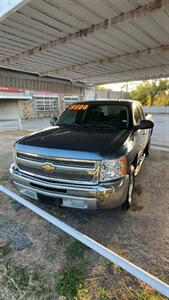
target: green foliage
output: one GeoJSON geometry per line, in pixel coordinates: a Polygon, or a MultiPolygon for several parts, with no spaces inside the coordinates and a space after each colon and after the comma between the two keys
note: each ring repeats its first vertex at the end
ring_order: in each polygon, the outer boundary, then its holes
{"type": "Polygon", "coordinates": [[[131,99],[139,101],[143,104],[141,105],[169,105],[169,81],[167,80],[157,80],[150,82],[151,81],[147,81],[137,86],[135,90],[130,93],[130,95],[131,99]]]}
{"type": "Polygon", "coordinates": [[[80,256],[81,258],[86,248],[86,246],[80,242],[76,240],[74,242],[69,245],[68,246],[66,250],[66,255],[67,259],[74,259],[78,258],[78,260],[80,256]]]}
{"type": "Polygon", "coordinates": [[[60,218],[61,216],[61,212],[58,210],[52,209],[48,209],[48,212],[52,215],[57,218],[60,218]]]}
{"type": "Polygon", "coordinates": [[[48,261],[51,263],[56,259],[56,253],[49,253],[47,256],[48,261]]]}
{"type": "Polygon", "coordinates": [[[68,299],[74,299],[74,298],[77,294],[80,286],[82,285],[83,279],[83,274],[79,269],[72,266],[65,266],[65,268],[63,268],[61,273],[59,277],[58,284],[57,282],[56,288],[59,293],[59,294],[64,296],[68,299]]]}
{"type": "Polygon", "coordinates": [[[133,293],[131,293],[131,298],[134,300],[161,300],[165,299],[156,293],[152,292],[151,292],[145,289],[144,289],[137,291],[133,291],[133,293]]]}
{"type": "Polygon", "coordinates": [[[75,299],[73,300],[86,300],[91,299],[89,296],[89,292],[87,288],[80,284],[77,292],[77,296],[73,298],[75,299]]]}
{"type": "MultiPolygon", "coordinates": [[[[9,260],[0,261],[0,274],[1,272],[0,280],[0,284],[7,292],[7,290],[15,297],[11,299],[40,299],[47,300],[51,299],[51,295],[55,289],[55,274],[46,273],[40,273],[36,270],[32,270],[32,272],[27,268],[20,265],[12,262],[8,259],[9,260]]],[[[6,298],[1,297],[5,300],[6,298]]]]}
{"type": "Polygon", "coordinates": [[[97,89],[101,91],[105,91],[110,90],[105,86],[103,85],[99,85],[98,84],[97,89]]]}
{"type": "Polygon", "coordinates": [[[64,246],[68,243],[69,239],[66,235],[59,235],[56,239],[56,244],[57,242],[58,246],[64,246]]]}
{"type": "Polygon", "coordinates": [[[4,280],[4,284],[8,286],[11,290],[24,290],[27,288],[29,280],[29,275],[26,269],[20,265],[11,264],[10,260],[6,265],[6,271],[3,278],[4,280]]]}
{"type": "Polygon", "coordinates": [[[85,272],[86,262],[84,258],[84,252],[86,248],[82,243],[76,240],[74,240],[74,241],[68,244],[66,248],[66,262],[60,273],[58,277],[56,288],[57,292],[61,295],[66,297],[66,299],[86,299],[86,291],[83,286],[84,276],[85,272]]]}
{"type": "Polygon", "coordinates": [[[104,288],[99,286],[97,290],[97,295],[98,293],[99,300],[107,300],[112,299],[112,294],[111,290],[107,289],[109,288],[104,288]]]}
{"type": "MultiPolygon", "coordinates": [[[[0,244],[0,257],[3,256],[4,256],[10,253],[11,250],[8,244],[4,243],[2,244],[0,244]]],[[[0,229],[3,225],[0,224],[0,229]]]]}

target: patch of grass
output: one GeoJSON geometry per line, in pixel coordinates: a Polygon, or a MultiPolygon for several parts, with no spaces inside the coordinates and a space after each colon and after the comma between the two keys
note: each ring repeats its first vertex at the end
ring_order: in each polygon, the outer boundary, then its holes
{"type": "Polygon", "coordinates": [[[117,273],[121,271],[122,270],[121,267],[116,264],[112,263],[113,262],[108,262],[108,266],[110,271],[114,273],[117,273]]]}
{"type": "Polygon", "coordinates": [[[55,260],[56,256],[56,254],[54,253],[49,253],[47,256],[48,261],[51,263],[55,260]]]}
{"type": "Polygon", "coordinates": [[[2,223],[0,223],[0,229],[4,227],[5,225],[2,223]]]}
{"type": "Polygon", "coordinates": [[[8,260],[1,262],[0,267],[0,274],[1,272],[0,281],[0,286],[4,286],[5,289],[9,291],[13,295],[14,299],[22,298],[23,299],[37,299],[50,300],[55,292],[55,274],[51,273],[45,273],[39,272],[35,270],[30,271],[26,268],[20,265],[15,264],[8,260]],[[24,295],[24,298],[21,297],[24,295]]]}
{"type": "Polygon", "coordinates": [[[152,295],[149,291],[145,290],[142,290],[137,292],[136,290],[133,294],[134,294],[134,299],[139,300],[160,300],[159,296],[157,295],[152,295]]]}
{"type": "Polygon", "coordinates": [[[8,261],[6,265],[6,270],[3,277],[4,284],[8,286],[9,289],[14,290],[24,290],[27,288],[29,281],[29,274],[27,270],[23,266],[19,265],[12,264],[12,263],[8,261]]]}
{"type": "Polygon", "coordinates": [[[57,218],[60,218],[61,217],[61,213],[57,210],[52,209],[48,209],[48,212],[53,216],[57,218]]]}
{"type": "Polygon", "coordinates": [[[68,237],[64,235],[61,235],[57,237],[56,242],[58,244],[61,246],[65,246],[63,245],[67,244],[68,240],[68,237]]]}
{"type": "Polygon", "coordinates": [[[64,296],[68,298],[69,299],[74,299],[76,296],[80,287],[82,286],[83,278],[83,274],[81,270],[77,268],[70,266],[65,266],[62,270],[60,274],[60,276],[56,286],[56,290],[60,293],[59,294],[64,296]]]}
{"type": "Polygon", "coordinates": [[[9,178],[9,173],[8,172],[4,172],[3,169],[0,173],[1,173],[0,179],[0,183],[3,183],[9,180],[10,176],[9,178]]]}
{"type": "Polygon", "coordinates": [[[97,292],[97,294],[99,298],[99,300],[107,300],[112,299],[112,293],[108,288],[98,287],[97,292]]]}
{"type": "Polygon", "coordinates": [[[54,276],[54,275],[49,273],[45,274],[37,272],[38,271],[33,271],[31,275],[30,276],[30,289],[29,287],[30,292],[30,296],[35,295],[36,297],[36,299],[45,299],[45,300],[49,299],[49,300],[51,299],[51,295],[53,292],[53,290],[51,282],[53,282],[54,276]]]}
{"type": "Polygon", "coordinates": [[[80,242],[76,240],[75,241],[71,243],[71,244],[67,246],[66,251],[66,258],[70,260],[71,259],[75,259],[81,257],[81,259],[83,255],[85,250],[87,247],[83,244],[80,242]]]}
{"type": "Polygon", "coordinates": [[[23,135],[32,133],[32,131],[28,130],[19,130],[18,132],[19,134],[23,134],[23,135]]]}
{"type": "Polygon", "coordinates": [[[4,243],[0,244],[0,257],[3,256],[4,256],[10,253],[11,251],[11,250],[8,244],[4,243]]]}
{"type": "Polygon", "coordinates": [[[89,292],[87,288],[84,288],[80,283],[78,290],[77,291],[77,295],[75,299],[82,300],[86,300],[90,299],[89,296],[89,292]]]}
{"type": "Polygon", "coordinates": [[[68,244],[66,248],[66,259],[67,263],[63,268],[59,275],[58,281],[56,287],[56,289],[60,295],[62,295],[66,297],[66,299],[72,299],[87,300],[87,291],[84,287],[83,284],[86,265],[87,263],[85,258],[84,257],[84,252],[86,248],[87,247],[80,242],[76,240],[74,240],[74,241],[68,244]]]}
{"type": "Polygon", "coordinates": [[[18,135],[24,135],[32,133],[32,131],[28,130],[23,130],[25,129],[21,130],[7,131],[3,132],[5,131],[0,132],[0,135],[4,135],[4,132],[6,135],[10,135],[9,134],[13,136],[18,135]]]}
{"type": "Polygon", "coordinates": [[[6,180],[5,179],[1,177],[0,179],[0,183],[2,183],[6,180]]]}
{"type": "Polygon", "coordinates": [[[138,290],[130,290],[129,294],[130,294],[131,299],[136,300],[161,300],[165,299],[165,298],[156,293],[154,290],[150,290],[145,288],[146,289],[141,289],[137,291],[138,290]]]}

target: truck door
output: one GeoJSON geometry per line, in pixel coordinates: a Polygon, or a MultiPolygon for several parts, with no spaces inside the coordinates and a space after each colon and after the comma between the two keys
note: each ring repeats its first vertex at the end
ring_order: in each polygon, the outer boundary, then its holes
{"type": "MultiPolygon", "coordinates": [[[[144,130],[139,129],[139,130],[136,131],[134,135],[135,135],[135,137],[138,153],[138,160],[140,160],[142,156],[145,146],[144,147],[145,143],[145,134],[144,130]]],[[[133,117],[133,121],[134,125],[139,125],[141,120],[142,120],[142,119],[138,105],[135,102],[134,104],[133,117]]]]}
{"type": "MultiPolygon", "coordinates": [[[[144,150],[147,144],[149,139],[150,131],[149,129],[144,129],[146,130],[141,130],[143,137],[143,141],[142,141],[144,146],[144,150]]],[[[138,107],[140,115],[141,120],[145,120],[145,116],[141,105],[139,104],[141,103],[138,103],[138,107]]]]}

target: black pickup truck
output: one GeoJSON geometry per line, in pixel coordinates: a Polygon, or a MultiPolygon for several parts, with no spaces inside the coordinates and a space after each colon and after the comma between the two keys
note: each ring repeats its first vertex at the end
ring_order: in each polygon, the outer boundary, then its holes
{"type": "Polygon", "coordinates": [[[134,183],[134,179],[139,171],[144,159],[149,153],[152,130],[154,125],[149,116],[145,116],[139,102],[127,100],[121,100],[113,101],[105,100],[103,101],[97,101],[83,102],[70,105],[61,116],[58,121],[53,119],[54,126],[32,134],[21,139],[15,143],[14,150],[14,162],[11,166],[10,171],[13,182],[15,186],[21,193],[42,203],[52,205],[56,207],[67,207],[85,209],[110,208],[120,205],[128,210],[132,202],[134,183]]]}

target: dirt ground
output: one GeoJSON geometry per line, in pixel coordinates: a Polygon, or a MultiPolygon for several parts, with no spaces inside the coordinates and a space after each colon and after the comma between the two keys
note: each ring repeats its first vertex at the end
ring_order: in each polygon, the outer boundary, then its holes
{"type": "MultiPolygon", "coordinates": [[[[82,245],[24,207],[0,193],[0,299],[57,299],[61,300],[65,299],[94,300],[110,299],[155,300],[166,299],[158,294],[153,290],[118,267],[82,245]]],[[[65,222],[116,252],[142,268],[168,283],[169,283],[169,159],[169,153],[156,150],[152,150],[151,154],[144,163],[140,173],[136,179],[133,207],[126,213],[119,208],[108,211],[101,211],[89,214],[73,210],[57,210],[45,209],[65,222]]],[[[12,144],[26,132],[0,133],[0,183],[13,188],[10,182],[8,169],[12,161],[12,144]]]]}

